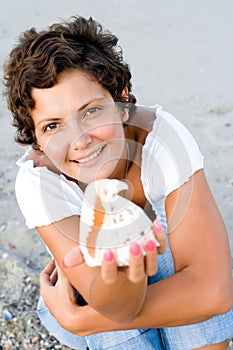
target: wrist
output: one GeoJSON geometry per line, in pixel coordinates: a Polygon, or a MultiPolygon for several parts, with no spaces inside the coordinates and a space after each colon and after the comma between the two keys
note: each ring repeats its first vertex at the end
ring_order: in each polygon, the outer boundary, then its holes
{"type": "Polygon", "coordinates": [[[56,315],[56,319],[62,328],[72,333],[74,333],[75,328],[74,317],[77,312],[77,305],[75,308],[75,305],[71,304],[72,305],[67,305],[66,307],[62,309],[60,313],[56,315]]]}
{"type": "Polygon", "coordinates": [[[118,275],[118,279],[116,283],[112,284],[105,284],[101,278],[97,278],[94,280],[90,289],[89,302],[92,307],[99,313],[105,317],[110,321],[121,324],[127,324],[133,321],[140,311],[144,301],[146,293],[147,283],[147,278],[145,277],[142,282],[137,283],[133,283],[128,280],[125,272],[119,270],[118,275]]]}
{"type": "Polygon", "coordinates": [[[69,331],[69,332],[82,337],[97,333],[101,331],[100,329],[101,327],[99,320],[100,315],[93,309],[88,305],[84,306],[73,305],[73,306],[66,311],[66,316],[65,327],[62,327],[69,331]]]}

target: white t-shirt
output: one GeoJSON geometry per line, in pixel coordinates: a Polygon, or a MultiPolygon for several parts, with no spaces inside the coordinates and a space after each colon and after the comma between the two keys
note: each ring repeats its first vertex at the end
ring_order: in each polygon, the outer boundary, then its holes
{"type": "MultiPolygon", "coordinates": [[[[151,132],[148,134],[144,145],[142,149],[141,178],[145,194],[155,211],[160,212],[163,208],[166,196],[186,182],[195,172],[203,167],[203,157],[196,142],[189,131],[174,116],[163,110],[161,106],[156,105],[153,109],[155,110],[156,116],[151,132]]],[[[46,226],[67,217],[75,215],[80,215],[83,197],[83,193],[76,183],[68,180],[62,175],[58,175],[52,172],[45,167],[34,167],[32,160],[27,160],[29,149],[17,163],[19,170],[16,179],[15,188],[17,201],[28,228],[33,228],[41,226],[46,226]]]]}
{"type": "Polygon", "coordinates": [[[56,174],[47,169],[47,167],[34,167],[33,160],[26,160],[31,149],[30,147],[17,163],[19,170],[16,178],[15,187],[17,202],[24,217],[26,226],[30,229],[39,226],[46,226],[52,223],[73,215],[80,215],[83,197],[83,193],[79,187],[74,182],[67,180],[65,176],[56,174]]]}

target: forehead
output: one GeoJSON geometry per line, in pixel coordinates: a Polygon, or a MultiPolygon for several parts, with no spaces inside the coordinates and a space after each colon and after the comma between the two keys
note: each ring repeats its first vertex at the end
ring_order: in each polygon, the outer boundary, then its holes
{"type": "Polygon", "coordinates": [[[57,83],[53,87],[41,89],[35,88],[32,89],[32,97],[35,104],[31,115],[39,113],[40,114],[53,115],[55,114],[70,115],[75,112],[90,101],[93,100],[102,98],[107,100],[111,99],[110,93],[100,84],[95,80],[85,73],[80,71],[70,71],[62,74],[57,83]]]}

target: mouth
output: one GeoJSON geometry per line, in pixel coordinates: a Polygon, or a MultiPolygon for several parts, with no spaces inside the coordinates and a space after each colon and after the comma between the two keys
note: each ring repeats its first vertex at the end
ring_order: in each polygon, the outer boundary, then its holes
{"type": "Polygon", "coordinates": [[[89,155],[89,156],[78,160],[74,160],[75,163],[83,164],[88,162],[92,160],[98,156],[102,151],[104,147],[104,146],[102,147],[93,153],[89,155]]]}

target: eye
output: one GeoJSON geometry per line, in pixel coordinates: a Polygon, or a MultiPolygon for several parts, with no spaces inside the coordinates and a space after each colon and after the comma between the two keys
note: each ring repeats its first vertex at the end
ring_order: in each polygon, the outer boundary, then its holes
{"type": "Polygon", "coordinates": [[[98,107],[92,107],[88,109],[86,113],[87,116],[94,114],[96,112],[100,111],[100,108],[98,107]]]}
{"type": "Polygon", "coordinates": [[[44,131],[47,132],[45,131],[50,131],[55,129],[60,125],[56,122],[53,122],[45,126],[44,131]]]}

